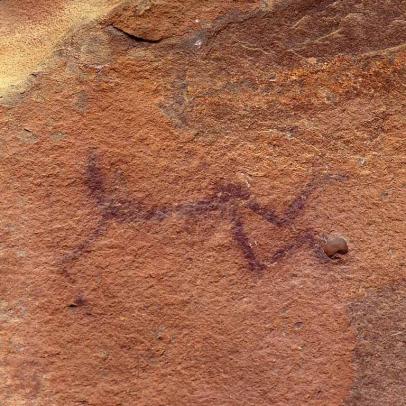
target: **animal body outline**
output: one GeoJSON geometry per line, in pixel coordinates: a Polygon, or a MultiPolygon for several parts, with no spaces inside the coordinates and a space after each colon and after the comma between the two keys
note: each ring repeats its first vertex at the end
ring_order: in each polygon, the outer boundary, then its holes
{"type": "MultiPolygon", "coordinates": [[[[259,204],[252,195],[249,189],[238,183],[224,183],[220,185],[207,197],[197,201],[163,206],[146,206],[141,201],[115,198],[107,188],[104,174],[100,167],[98,154],[94,151],[89,154],[86,166],[85,181],[89,196],[94,202],[100,214],[100,218],[95,229],[80,243],[63,256],[61,263],[62,271],[65,276],[71,279],[69,268],[83,255],[91,250],[95,242],[105,234],[111,221],[130,224],[139,223],[150,221],[161,222],[172,215],[195,216],[204,216],[210,213],[217,212],[231,223],[232,236],[243,256],[250,271],[263,271],[266,267],[265,261],[259,259],[252,246],[253,244],[246,232],[241,208],[246,208],[277,228],[285,228],[291,226],[304,209],[309,198],[315,191],[333,180],[343,181],[347,178],[342,175],[324,175],[319,178],[315,178],[308,182],[302,190],[287,207],[282,214],[277,214],[274,209],[259,204]]],[[[271,264],[295,251],[304,245],[309,245],[319,258],[327,259],[320,246],[316,232],[310,228],[301,231],[278,249],[271,255],[267,263],[271,264]]]]}

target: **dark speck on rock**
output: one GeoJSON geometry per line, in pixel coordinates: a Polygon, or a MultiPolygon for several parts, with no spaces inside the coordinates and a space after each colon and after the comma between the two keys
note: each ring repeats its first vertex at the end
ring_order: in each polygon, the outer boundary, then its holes
{"type": "Polygon", "coordinates": [[[87,301],[86,301],[85,297],[81,294],[79,294],[74,300],[73,302],[68,305],[68,307],[72,307],[72,308],[81,306],[85,305],[87,301]]]}

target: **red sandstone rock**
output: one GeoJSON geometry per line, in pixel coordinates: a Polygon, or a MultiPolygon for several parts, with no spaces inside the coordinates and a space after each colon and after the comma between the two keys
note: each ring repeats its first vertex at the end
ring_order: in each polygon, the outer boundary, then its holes
{"type": "Polygon", "coordinates": [[[405,122],[405,13],[399,1],[201,1],[36,2],[7,0],[0,3],[2,57],[0,61],[1,208],[0,235],[0,405],[25,405],[221,405],[401,405],[406,396],[402,373],[406,362],[401,346],[404,339],[404,183],[403,158],[405,122]],[[346,235],[352,250],[335,262],[324,256],[322,242],[329,235],[346,235]]]}

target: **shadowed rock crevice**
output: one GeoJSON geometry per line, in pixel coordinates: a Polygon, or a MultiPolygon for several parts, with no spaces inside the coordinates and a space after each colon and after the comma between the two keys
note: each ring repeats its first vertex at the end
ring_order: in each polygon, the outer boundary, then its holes
{"type": "Polygon", "coordinates": [[[134,41],[137,43],[151,44],[155,44],[159,43],[164,40],[164,38],[158,39],[152,39],[135,35],[128,32],[126,30],[119,27],[113,26],[115,25],[110,25],[110,28],[119,33],[123,35],[127,38],[132,41],[134,41]]]}

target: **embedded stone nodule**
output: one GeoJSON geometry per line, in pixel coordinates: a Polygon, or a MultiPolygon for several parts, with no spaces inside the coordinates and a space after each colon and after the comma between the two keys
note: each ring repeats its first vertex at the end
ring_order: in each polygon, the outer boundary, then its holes
{"type": "Polygon", "coordinates": [[[324,252],[328,257],[333,258],[336,254],[340,254],[342,255],[348,253],[348,246],[347,242],[344,238],[340,237],[333,237],[335,238],[328,239],[325,243],[323,247],[324,252]]]}

